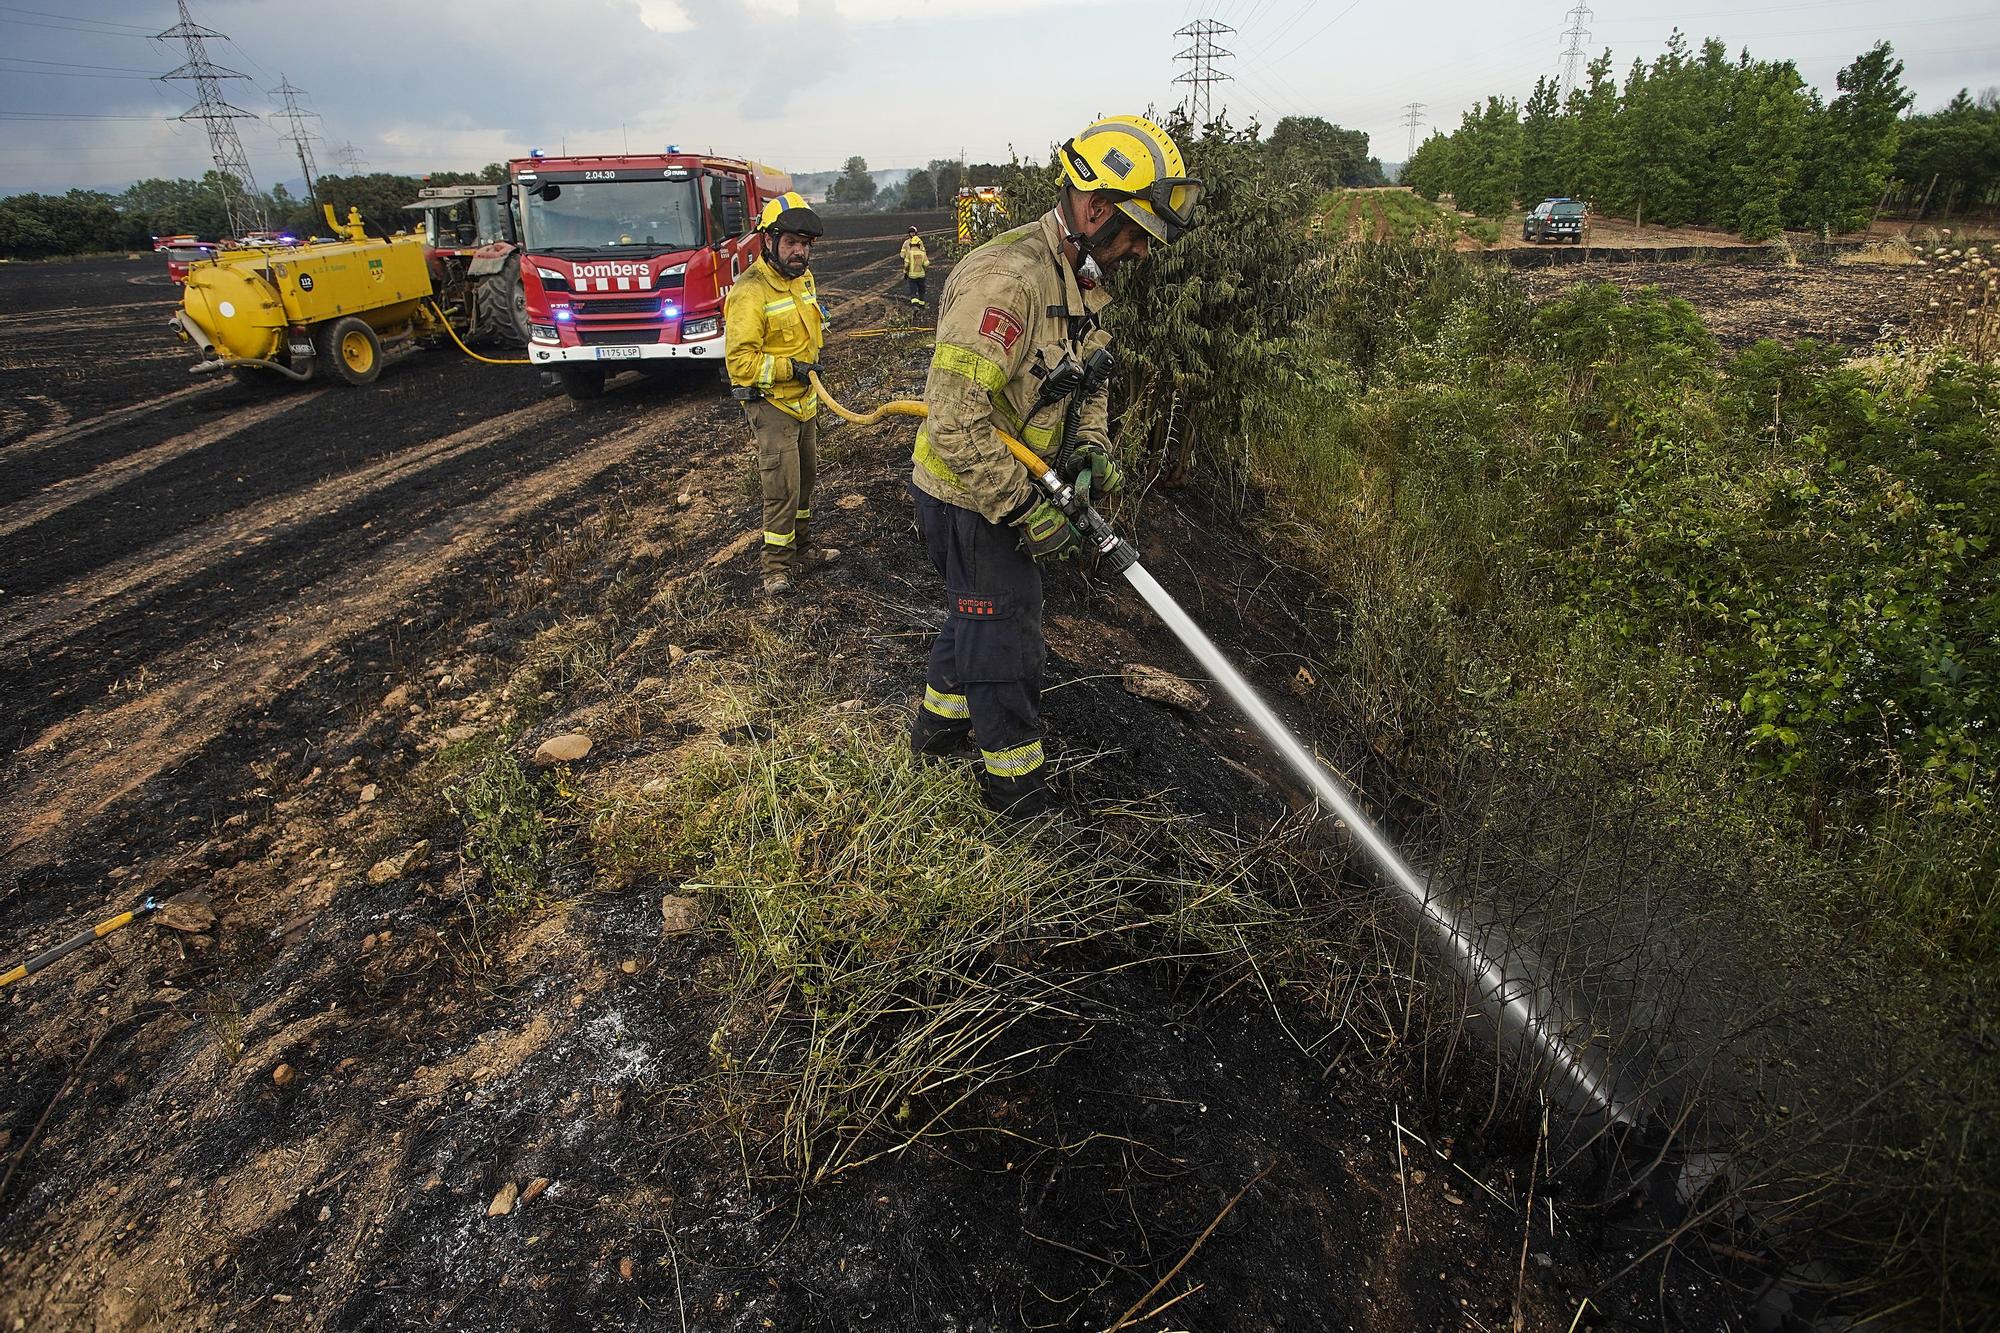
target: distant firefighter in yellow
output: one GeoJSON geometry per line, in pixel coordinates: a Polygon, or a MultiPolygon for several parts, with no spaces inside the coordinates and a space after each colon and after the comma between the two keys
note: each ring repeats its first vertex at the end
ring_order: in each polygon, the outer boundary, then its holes
{"type": "Polygon", "coordinates": [[[901,257],[909,301],[914,306],[923,308],[926,304],[926,275],[928,263],[928,253],[918,228],[913,225],[908,230],[908,234],[901,248],[901,257]]]}

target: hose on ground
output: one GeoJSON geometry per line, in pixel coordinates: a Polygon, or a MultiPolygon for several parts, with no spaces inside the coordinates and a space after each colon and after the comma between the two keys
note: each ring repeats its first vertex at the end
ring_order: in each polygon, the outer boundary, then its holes
{"type": "Polygon", "coordinates": [[[492,365],[526,365],[531,363],[527,358],[505,359],[488,358],[475,352],[461,339],[448,318],[434,299],[425,303],[456,345],[471,358],[482,363],[492,365]]]}

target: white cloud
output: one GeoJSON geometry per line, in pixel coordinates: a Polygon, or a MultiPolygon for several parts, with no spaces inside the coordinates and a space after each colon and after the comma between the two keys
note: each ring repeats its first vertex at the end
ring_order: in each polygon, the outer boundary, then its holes
{"type": "Polygon", "coordinates": [[[658,33],[674,33],[688,31],[695,25],[683,6],[675,0],[630,0],[641,22],[647,27],[658,33]]]}

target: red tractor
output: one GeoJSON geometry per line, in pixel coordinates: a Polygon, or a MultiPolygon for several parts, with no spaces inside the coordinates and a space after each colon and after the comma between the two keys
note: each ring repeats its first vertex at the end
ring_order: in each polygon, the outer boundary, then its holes
{"type": "Polygon", "coordinates": [[[424,187],[405,211],[422,213],[428,262],[438,303],[461,338],[469,342],[478,339],[515,348],[527,346],[529,334],[517,224],[502,186],[485,184],[424,187]]]}

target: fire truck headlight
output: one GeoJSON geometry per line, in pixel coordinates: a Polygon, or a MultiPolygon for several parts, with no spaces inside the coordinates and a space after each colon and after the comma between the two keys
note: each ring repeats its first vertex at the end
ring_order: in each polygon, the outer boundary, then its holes
{"type": "Polygon", "coordinates": [[[683,341],[688,341],[712,337],[717,333],[719,320],[713,316],[700,319],[688,321],[681,326],[681,334],[683,341]]]}

